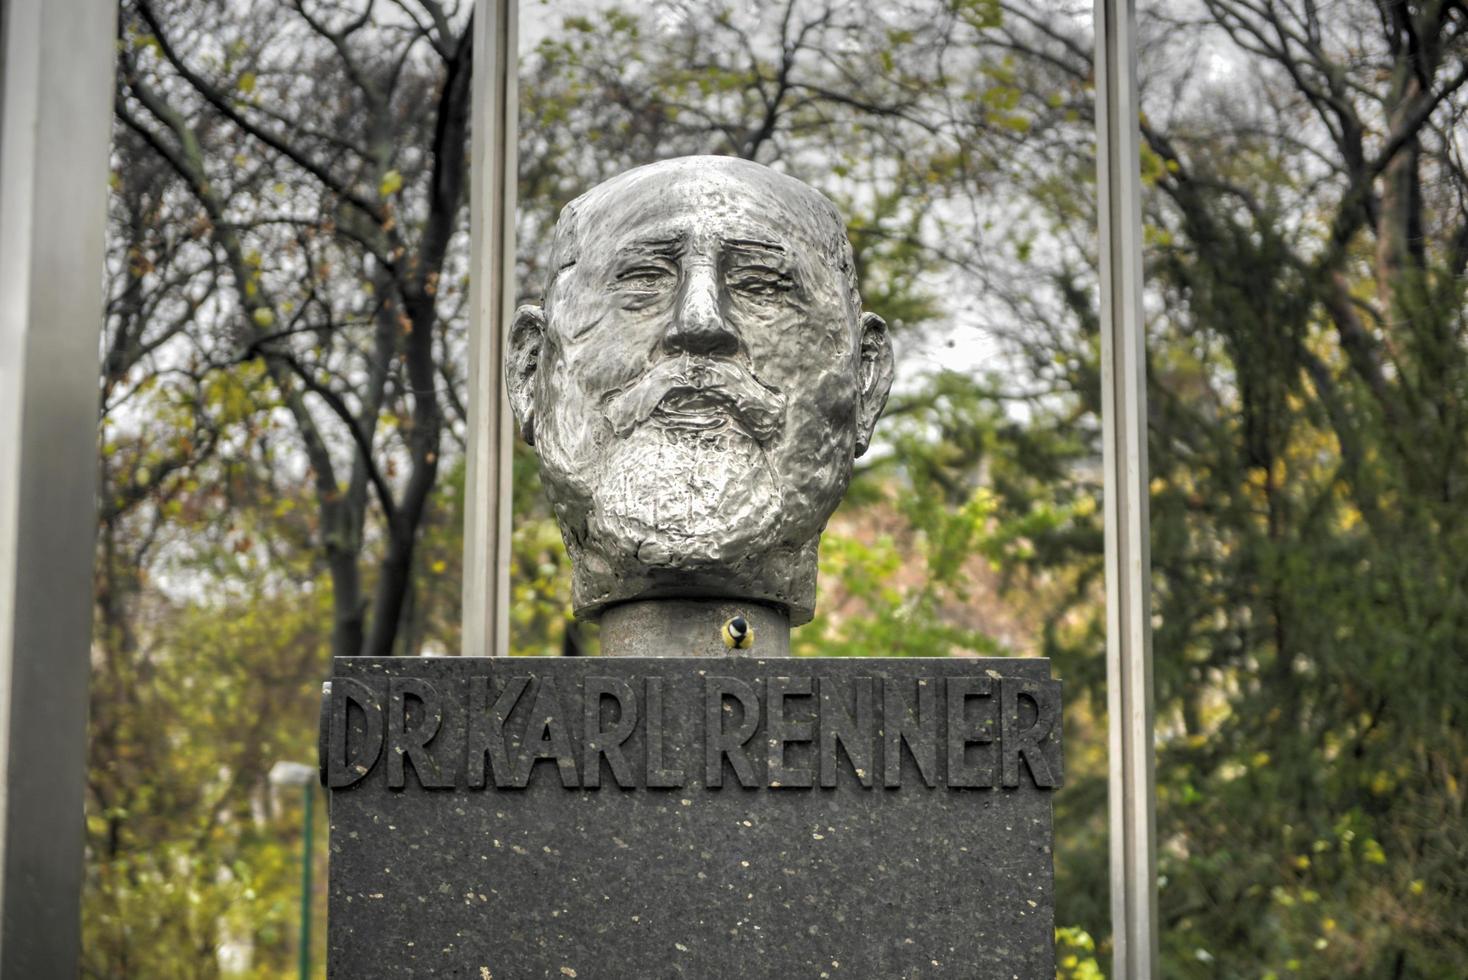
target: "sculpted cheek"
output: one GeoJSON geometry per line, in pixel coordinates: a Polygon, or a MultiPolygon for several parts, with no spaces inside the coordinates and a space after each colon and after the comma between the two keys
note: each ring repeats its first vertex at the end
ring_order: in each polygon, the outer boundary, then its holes
{"type": "Polygon", "coordinates": [[[829,371],[841,372],[849,370],[850,349],[849,328],[845,323],[830,325],[789,312],[741,328],[740,332],[746,344],[755,373],[769,383],[807,385],[814,378],[829,371]]]}
{"type": "Polygon", "coordinates": [[[594,320],[593,326],[575,337],[563,332],[558,354],[564,370],[583,390],[579,396],[590,405],[596,405],[606,393],[637,378],[647,370],[660,333],[649,323],[651,316],[616,311],[604,312],[594,320]]]}
{"type": "Polygon", "coordinates": [[[848,371],[836,364],[814,373],[808,371],[793,399],[783,442],[777,454],[788,495],[786,513],[792,520],[788,532],[795,537],[817,532],[838,504],[849,481],[854,452],[855,385],[848,371]]]}
{"type": "Polygon", "coordinates": [[[563,485],[562,497],[589,497],[591,490],[589,476],[592,471],[586,464],[598,451],[598,444],[606,438],[597,434],[595,416],[584,409],[579,386],[562,366],[556,365],[545,378],[540,402],[543,407],[539,415],[537,446],[544,468],[552,479],[546,482],[563,485]]]}
{"type": "Polygon", "coordinates": [[[857,381],[853,365],[849,356],[830,360],[817,371],[806,369],[801,380],[798,398],[799,404],[808,415],[807,424],[818,429],[834,430],[835,435],[852,435],[856,411],[857,381]]]}

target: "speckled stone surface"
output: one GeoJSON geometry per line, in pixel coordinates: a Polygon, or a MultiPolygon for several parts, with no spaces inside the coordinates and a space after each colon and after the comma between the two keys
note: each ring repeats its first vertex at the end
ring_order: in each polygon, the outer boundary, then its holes
{"type": "Polygon", "coordinates": [[[459,977],[480,980],[799,978],[1053,978],[1051,791],[1061,782],[1060,693],[1044,660],[761,660],[744,658],[390,659],[339,659],[323,712],[322,775],[331,787],[329,976],[337,978],[459,977]]]}

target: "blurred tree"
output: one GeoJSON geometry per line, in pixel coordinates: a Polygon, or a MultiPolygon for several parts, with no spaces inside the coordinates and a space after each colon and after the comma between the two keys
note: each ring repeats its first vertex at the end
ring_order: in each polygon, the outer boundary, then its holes
{"type": "Polygon", "coordinates": [[[191,337],[205,369],[259,359],[280,407],[277,423],[288,421],[316,489],[317,543],[332,577],[334,655],[393,654],[412,587],[415,549],[443,453],[444,401],[454,402],[445,326],[464,303],[462,257],[450,261],[450,244],[462,230],[472,48],[464,14],[428,0],[379,21],[369,3],[357,11],[337,4],[256,2],[226,6],[131,0],[123,3],[117,115],[129,132],[175,172],[214,274],[228,291],[208,326],[191,337]],[[384,544],[367,583],[362,569],[370,503],[377,507],[384,544]]]}
{"type": "Polygon", "coordinates": [[[265,775],[276,760],[310,761],[316,740],[308,722],[318,710],[322,657],[330,622],[330,583],[313,569],[302,516],[308,500],[262,478],[265,468],[229,460],[197,467],[191,479],[160,500],[158,511],[105,523],[99,555],[99,607],[113,611],[101,621],[93,671],[83,975],[90,977],[213,977],[229,959],[252,965],[252,976],[285,976],[291,968],[299,910],[298,792],[283,801],[273,796],[265,775]],[[180,597],[149,583],[147,569],[208,585],[208,591],[180,597]],[[228,507],[228,524],[217,516],[228,507]]]}
{"type": "MultiPolygon", "coordinates": [[[[1448,976],[1468,957],[1462,917],[1464,830],[1465,467],[1465,9],[1460,1],[1195,0],[1142,8],[1157,671],[1167,976],[1448,976]]],[[[229,5],[123,0],[103,412],[87,927],[90,976],[211,974],[215,946],[239,935],[266,976],[287,956],[291,855],[260,796],[270,761],[309,754],[315,687],[329,653],[455,651],[463,484],[464,174],[469,57],[467,4],[255,0],[229,5]]],[[[878,6],[855,2],[672,0],[643,9],[525,6],[556,21],[521,62],[521,297],[538,293],[549,231],[562,204],[603,177],[637,163],[693,152],[735,153],[780,167],[822,188],[850,216],[864,298],[898,331],[905,380],[823,549],[821,616],[795,636],[800,654],[1047,652],[1068,684],[1069,786],[1057,799],[1063,974],[1094,977],[1107,941],[1097,335],[1089,5],[937,0],[878,6]],[[978,370],[955,361],[978,335],[987,338],[978,370]]],[[[565,555],[522,446],[515,471],[514,651],[594,652],[594,631],[568,626],[565,555]]]]}
{"type": "MultiPolygon", "coordinates": [[[[1461,725],[1468,684],[1460,652],[1468,638],[1465,432],[1468,379],[1464,269],[1468,256],[1468,190],[1462,144],[1468,75],[1468,9],[1456,2],[1338,3],[1209,1],[1143,7],[1143,150],[1150,291],[1149,356],[1158,704],[1163,738],[1159,770],[1165,954],[1168,976],[1449,976],[1468,958],[1468,932],[1453,911],[1465,892],[1463,790],[1468,754],[1461,725]]],[[[1088,40],[1018,5],[1004,5],[1008,47],[1034,71],[1018,78],[1030,103],[1090,78],[1088,40]]],[[[1021,341],[1036,363],[1071,365],[1066,384],[1095,412],[1093,269],[1054,264],[1080,332],[1070,337],[1038,332],[1021,341]]],[[[1038,196],[1057,221],[1073,214],[1068,197],[1038,196]]],[[[1105,911],[1074,909],[1075,921],[1100,922],[1105,911]]]]}

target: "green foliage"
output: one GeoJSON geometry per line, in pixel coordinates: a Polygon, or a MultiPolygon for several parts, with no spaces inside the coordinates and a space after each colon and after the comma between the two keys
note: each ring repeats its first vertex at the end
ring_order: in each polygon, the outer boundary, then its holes
{"type": "Polygon", "coordinates": [[[1054,551],[1092,523],[1095,501],[1078,485],[1053,479],[1083,448],[1065,434],[1057,418],[1037,415],[1027,430],[1009,420],[992,384],[943,372],[930,379],[923,389],[893,403],[886,426],[887,455],[861,475],[822,540],[822,597],[816,620],[795,634],[795,649],[802,655],[934,656],[1014,654],[1016,643],[995,636],[993,609],[982,609],[1004,585],[1022,580],[1039,593],[1051,587],[1036,575],[1038,555],[1054,551]],[[882,530],[874,536],[873,520],[882,530]]]}
{"type": "Polygon", "coordinates": [[[1057,980],[1104,980],[1104,975],[1096,958],[1096,944],[1091,935],[1084,930],[1076,927],[1062,927],[1056,929],[1057,965],[1057,980]]]}
{"type": "MultiPolygon", "coordinates": [[[[253,566],[236,562],[237,537],[227,556],[200,552],[196,560],[236,570],[219,582],[233,594],[186,600],[143,599],[127,657],[115,649],[94,670],[87,840],[88,866],[85,882],[83,975],[91,977],[211,977],[219,975],[221,946],[247,953],[253,964],[243,977],[284,977],[292,969],[299,916],[301,790],[273,791],[264,778],[274,761],[313,761],[320,680],[325,673],[329,591],[322,580],[304,575],[284,592],[265,584],[253,566]]],[[[313,853],[324,856],[325,836],[318,834],[313,853]]]]}
{"type": "MultiPolygon", "coordinates": [[[[1468,680],[1457,652],[1468,639],[1462,555],[1468,554],[1461,447],[1468,374],[1457,236],[1463,217],[1434,222],[1420,200],[1381,189],[1375,214],[1353,212],[1348,187],[1358,175],[1340,160],[1323,193],[1317,158],[1295,140],[1298,117],[1266,108],[1293,97],[1291,76],[1261,71],[1245,89],[1259,99],[1248,125],[1215,125],[1242,92],[1181,90],[1167,131],[1149,120],[1142,163],[1148,196],[1149,286],[1159,301],[1149,327],[1150,452],[1162,950],[1167,976],[1449,976],[1468,950],[1468,934],[1448,910],[1467,882],[1457,858],[1468,844],[1462,820],[1465,743],[1460,722],[1468,680]],[[1392,254],[1396,221],[1421,230],[1414,249],[1392,254]],[[1327,242],[1346,227],[1340,248],[1327,242]]],[[[1103,936],[1106,909],[1092,897],[1105,879],[1105,853],[1075,799],[1102,800],[1084,774],[1068,785],[1058,820],[1062,833],[1061,917],[1103,936]]],[[[1070,388],[1094,414],[1092,298],[1067,287],[1065,300],[1082,331],[1058,345],[1044,333],[1027,342],[1035,361],[1065,365],[1070,388]]],[[[1088,690],[1096,680],[1074,669],[1095,652],[1100,625],[1051,636],[1046,648],[1088,690]]],[[[1368,117],[1400,96],[1342,62],[1362,97],[1343,112],[1368,117]]],[[[1462,173],[1436,170],[1417,157],[1421,187],[1462,186],[1462,173]]],[[[1221,3],[1247,25],[1267,16],[1221,3]]],[[[1099,612],[1079,604],[1068,608],[1096,622],[1099,612]]],[[[1408,138],[1432,146],[1436,129],[1408,138]]]]}
{"type": "MultiPolygon", "coordinates": [[[[1141,161],[1147,194],[1148,344],[1163,974],[1170,977],[1453,976],[1468,957],[1464,896],[1468,594],[1468,360],[1462,166],[1444,134],[1462,131],[1463,95],[1449,93],[1392,160],[1371,161],[1422,75],[1439,86],[1464,41],[1433,26],[1426,3],[1391,5],[1413,30],[1347,3],[1320,43],[1283,66],[1246,40],[1268,7],[1209,0],[1234,34],[1197,22],[1156,25],[1141,161]],[[1209,43],[1245,60],[1227,85],[1181,70],[1209,43]],[[1406,36],[1427,39],[1405,71],[1406,36]]],[[[241,111],[279,103],[311,118],[294,131],[320,159],[345,160],[332,132],[372,143],[332,192],[187,98],[163,137],[182,163],[167,166],[133,128],[118,126],[103,403],[85,936],[88,976],[215,976],[221,943],[253,948],[253,977],[288,973],[294,934],[299,804],[272,807],[263,777],[274,760],[311,758],[317,685],[333,642],[352,649],[392,539],[410,542],[410,580],[390,648],[399,655],[457,650],[464,499],[462,358],[467,235],[451,235],[441,273],[421,284],[431,331],[395,309],[430,210],[432,101],[444,92],[425,52],[386,28],[358,51],[368,78],[409,66],[385,111],[373,111],[330,40],[306,31],[281,61],[269,3],[235,23],[217,9],[172,4],[162,32],[125,18],[125,56],[149,85],[167,72],[160,38],[224,25],[213,70],[241,111]],[[445,393],[444,436],[427,457],[413,448],[424,423],[402,360],[411,337],[433,337],[432,391],[445,393]],[[433,476],[417,521],[398,527],[381,514],[366,460],[396,497],[414,469],[433,476]],[[335,392],[366,433],[367,452],[343,423],[335,392]],[[341,190],[372,200],[370,215],[342,204],[341,190]],[[209,211],[208,190],[228,191],[228,209],[209,211]]],[[[995,0],[946,0],[900,15],[875,6],[709,2],[657,18],[627,6],[574,13],[522,63],[519,294],[535,299],[557,210],[597,180],[637,163],[698,151],[747,155],[817,184],[847,213],[864,302],[888,321],[907,362],[877,439],[823,540],[819,615],[793,637],[800,656],[1046,654],[1067,684],[1067,786],[1056,798],[1060,976],[1097,978],[1109,955],[1098,329],[1090,38],[995,0]],[[979,326],[993,353],[987,371],[945,371],[947,352],[979,326]]],[[[569,565],[527,446],[516,446],[512,653],[595,653],[595,630],[569,620],[569,565]]]]}

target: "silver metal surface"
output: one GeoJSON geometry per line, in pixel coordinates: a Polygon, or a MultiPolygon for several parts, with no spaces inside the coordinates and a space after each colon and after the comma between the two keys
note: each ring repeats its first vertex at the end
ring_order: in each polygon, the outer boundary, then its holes
{"type": "Polygon", "coordinates": [[[747,656],[761,658],[789,657],[790,653],[790,618],[784,610],[762,604],[727,600],[660,599],[623,603],[609,607],[600,617],[601,656],[700,657],[747,656]],[[747,648],[733,649],[724,637],[724,625],[735,617],[743,617],[752,633],[752,641],[747,648]]]}
{"type": "Polygon", "coordinates": [[[596,187],[566,207],[557,224],[544,307],[521,307],[513,324],[505,376],[516,420],[541,457],[541,473],[573,562],[573,602],[578,618],[593,618],[615,603],[654,598],[715,598],[767,604],[787,611],[794,626],[814,615],[818,537],[849,484],[854,458],[865,451],[892,380],[892,354],[883,320],[861,312],[845,225],[833,204],[811,187],[759,164],[728,157],[686,157],[634,169],[596,187]]]}
{"type": "Polygon", "coordinates": [[[1109,817],[1112,891],[1113,977],[1131,980],[1155,977],[1158,957],[1154,779],[1145,339],[1142,300],[1142,241],[1136,41],[1134,0],[1098,0],[1096,7],[1096,77],[1101,283],[1109,752],[1109,817]]]}
{"type": "Polygon", "coordinates": [[[517,0],[476,0],[474,26],[471,182],[471,313],[469,325],[469,423],[466,481],[462,609],[462,655],[507,655],[509,651],[508,609],[513,433],[499,365],[503,362],[505,337],[514,302],[516,181],[517,177],[517,0]]]}
{"type": "Polygon", "coordinates": [[[78,970],[88,675],[97,457],[97,364],[102,315],[103,245],[116,17],[116,5],[106,0],[7,0],[0,8],[0,101],[0,449],[0,978],[76,977],[78,970]]]}

